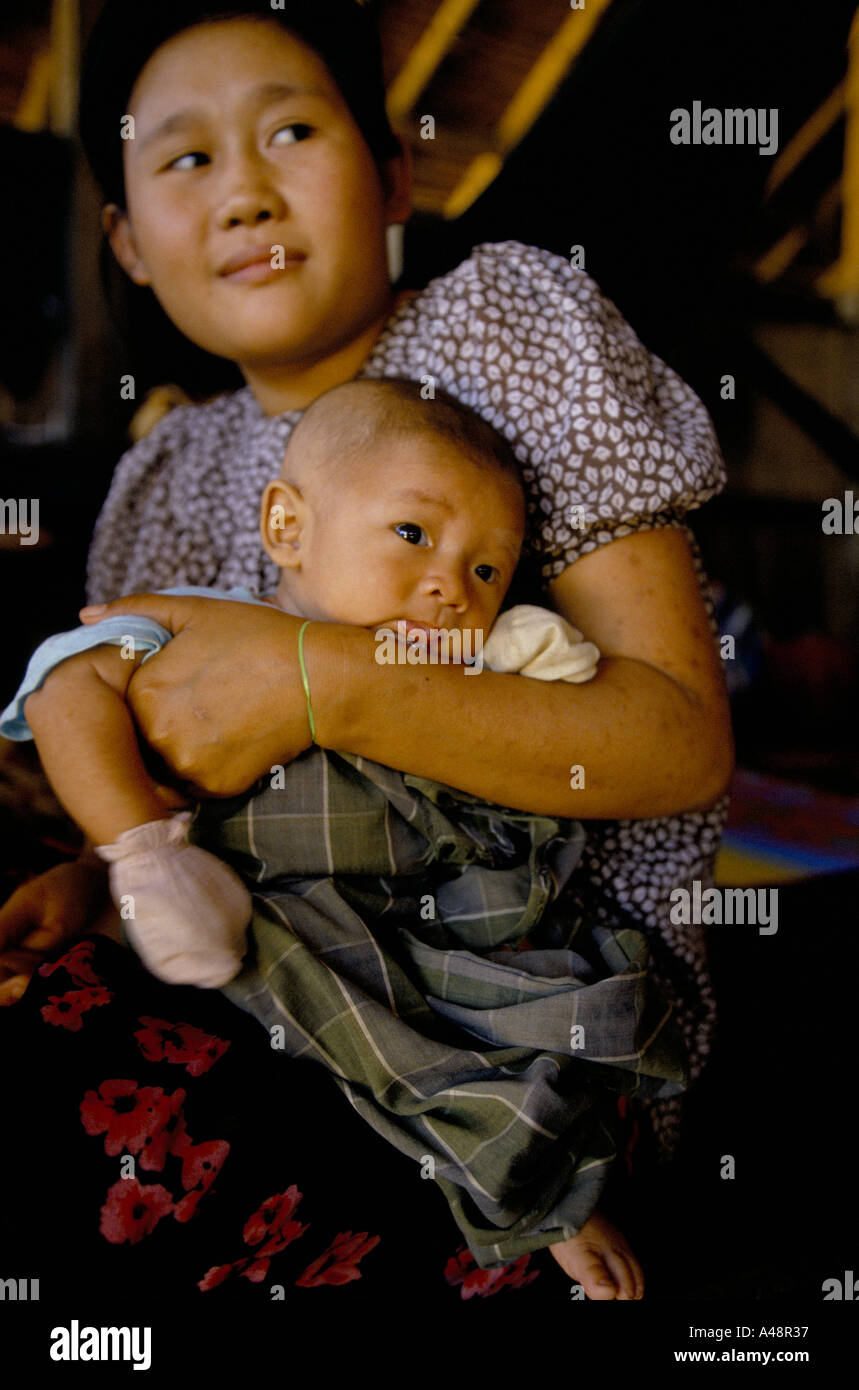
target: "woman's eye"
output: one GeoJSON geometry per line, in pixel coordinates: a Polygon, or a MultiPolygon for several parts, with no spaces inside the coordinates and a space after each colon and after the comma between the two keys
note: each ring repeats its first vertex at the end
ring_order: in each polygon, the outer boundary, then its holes
{"type": "Polygon", "coordinates": [[[479,578],[488,583],[496,582],[499,577],[499,570],[495,567],[487,564],[483,564],[476,567],[475,572],[479,578]]]}
{"type": "Polygon", "coordinates": [[[308,138],[312,133],[312,128],[305,123],[293,122],[279,128],[272,137],[273,143],[284,145],[300,142],[308,138]],[[278,138],[282,136],[289,138],[278,138]]]}
{"type": "Polygon", "coordinates": [[[414,523],[399,523],[393,528],[396,533],[409,543],[415,545],[428,544],[428,538],[423,528],[414,523]]]}

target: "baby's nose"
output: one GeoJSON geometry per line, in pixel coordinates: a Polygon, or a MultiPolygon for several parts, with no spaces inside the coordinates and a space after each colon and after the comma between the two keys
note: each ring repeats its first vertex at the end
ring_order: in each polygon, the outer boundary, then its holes
{"type": "Polygon", "coordinates": [[[461,609],[468,603],[468,588],[465,575],[461,567],[451,565],[435,569],[425,578],[425,587],[428,593],[439,598],[445,607],[461,609]]]}

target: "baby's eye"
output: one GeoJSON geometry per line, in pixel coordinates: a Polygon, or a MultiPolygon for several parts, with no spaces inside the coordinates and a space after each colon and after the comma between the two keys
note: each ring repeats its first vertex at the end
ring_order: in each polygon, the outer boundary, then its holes
{"type": "Polygon", "coordinates": [[[475,568],[475,573],[483,580],[487,583],[493,583],[497,582],[500,576],[500,572],[496,567],[486,564],[481,564],[475,568]]]}
{"type": "Polygon", "coordinates": [[[395,525],[393,529],[400,536],[409,543],[415,545],[428,544],[428,538],[423,528],[416,524],[407,522],[395,525]]]}
{"type": "Polygon", "coordinates": [[[170,162],[166,167],[170,169],[189,170],[198,166],[194,164],[183,163],[187,161],[205,160],[209,158],[200,151],[192,151],[178,157],[170,162]]]}
{"type": "Polygon", "coordinates": [[[279,128],[272,137],[272,142],[281,145],[287,145],[305,140],[313,133],[313,129],[305,123],[297,122],[292,122],[279,128]],[[280,135],[288,138],[279,139],[280,135]]]}

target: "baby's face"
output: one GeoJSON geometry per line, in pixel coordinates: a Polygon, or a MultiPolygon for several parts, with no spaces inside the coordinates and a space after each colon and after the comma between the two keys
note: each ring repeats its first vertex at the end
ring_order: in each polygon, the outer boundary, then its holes
{"type": "Polygon", "coordinates": [[[376,629],[406,620],[410,629],[482,630],[486,637],[498,613],[518,560],[524,529],[524,501],[515,481],[491,468],[478,466],[451,445],[433,438],[395,437],[388,446],[379,445],[376,456],[338,482],[318,504],[312,501],[299,544],[300,569],[290,581],[290,589],[299,596],[304,616],[376,629]]]}

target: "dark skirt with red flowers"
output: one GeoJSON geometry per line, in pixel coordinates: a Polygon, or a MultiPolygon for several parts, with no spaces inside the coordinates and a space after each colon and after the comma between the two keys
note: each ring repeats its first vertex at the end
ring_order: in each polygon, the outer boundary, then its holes
{"type": "Polygon", "coordinates": [[[450,1306],[491,1297],[570,1300],[570,1282],[546,1250],[496,1270],[477,1269],[439,1189],[357,1116],[325,1070],[272,1051],[268,1033],[215,992],[164,986],[142,970],[133,954],[103,937],[78,942],[39,972],[21,1002],[0,1012],[5,1078],[6,1139],[0,1149],[2,1276],[39,1280],[40,1298],[53,1301],[71,1286],[94,1307],[108,1304],[118,1290],[136,1306],[316,1301],[440,1300],[450,1306]]]}

